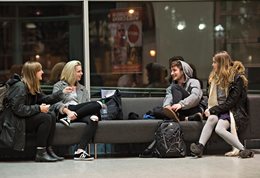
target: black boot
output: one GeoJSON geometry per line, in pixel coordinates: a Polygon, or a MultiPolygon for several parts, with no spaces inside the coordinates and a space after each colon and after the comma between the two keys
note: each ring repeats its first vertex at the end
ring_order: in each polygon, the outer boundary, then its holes
{"type": "Polygon", "coordinates": [[[200,143],[197,144],[193,143],[190,145],[191,154],[198,157],[202,157],[203,152],[204,148],[204,146],[200,143]]]}
{"type": "Polygon", "coordinates": [[[239,153],[239,157],[242,158],[250,158],[254,157],[254,152],[252,150],[244,149],[246,150],[241,150],[239,153]]]}
{"type": "Polygon", "coordinates": [[[48,153],[50,157],[57,159],[59,161],[65,160],[64,159],[64,157],[60,157],[55,154],[52,148],[53,147],[48,147],[47,149],[47,153],[48,153]]]}
{"type": "Polygon", "coordinates": [[[35,160],[37,162],[54,162],[58,160],[56,158],[52,158],[51,155],[50,157],[46,150],[46,148],[37,148],[35,160]]]}

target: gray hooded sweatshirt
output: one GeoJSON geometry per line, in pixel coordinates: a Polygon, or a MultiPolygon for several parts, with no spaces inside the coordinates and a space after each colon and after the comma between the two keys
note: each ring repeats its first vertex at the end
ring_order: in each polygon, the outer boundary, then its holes
{"type": "MultiPolygon", "coordinates": [[[[182,66],[183,70],[186,80],[183,86],[183,87],[190,95],[186,98],[178,102],[180,103],[177,104],[181,104],[183,110],[189,109],[194,107],[198,106],[200,102],[203,95],[203,92],[201,88],[200,83],[197,79],[191,78],[193,74],[193,71],[189,64],[183,61],[180,61],[182,66]]],[[[173,105],[173,100],[171,90],[171,84],[166,90],[166,95],[164,99],[163,106],[164,107],[168,105],[173,105]]]]}

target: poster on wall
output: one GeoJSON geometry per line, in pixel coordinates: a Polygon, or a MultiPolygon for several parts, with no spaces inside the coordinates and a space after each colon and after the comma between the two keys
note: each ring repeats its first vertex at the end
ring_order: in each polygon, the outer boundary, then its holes
{"type": "Polygon", "coordinates": [[[109,16],[109,27],[111,36],[110,37],[111,42],[112,66],[112,73],[132,73],[141,72],[142,68],[142,31],[141,8],[133,8],[131,12],[129,9],[115,9],[110,11],[109,16]]]}

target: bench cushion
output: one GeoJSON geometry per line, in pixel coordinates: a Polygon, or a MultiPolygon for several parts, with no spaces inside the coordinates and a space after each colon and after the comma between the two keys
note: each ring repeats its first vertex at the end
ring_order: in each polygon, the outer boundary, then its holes
{"type": "Polygon", "coordinates": [[[99,122],[98,128],[95,137],[94,142],[97,143],[142,143],[151,142],[154,138],[154,133],[160,120],[120,120],[116,121],[103,121],[99,122]]]}
{"type": "Polygon", "coordinates": [[[83,135],[84,130],[87,128],[85,123],[70,123],[72,124],[68,127],[60,123],[56,123],[56,128],[53,143],[55,146],[66,145],[71,145],[79,143],[82,135],[83,135]]]}

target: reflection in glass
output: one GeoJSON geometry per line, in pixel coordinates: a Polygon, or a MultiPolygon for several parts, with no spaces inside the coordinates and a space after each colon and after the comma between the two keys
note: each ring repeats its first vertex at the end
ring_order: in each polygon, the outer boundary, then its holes
{"type": "MultiPolygon", "coordinates": [[[[40,2],[6,3],[0,2],[0,57],[1,61],[0,72],[0,77],[1,81],[6,81],[12,72],[10,69],[19,69],[14,65],[21,65],[28,60],[34,60],[38,61],[42,64],[44,72],[43,83],[49,81],[50,71],[55,64],[61,62],[67,62],[68,60],[76,58],[83,61],[83,20],[82,2],[40,2]]],[[[18,72],[18,70],[13,70],[18,72]]]]}

